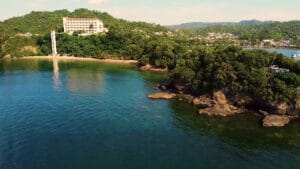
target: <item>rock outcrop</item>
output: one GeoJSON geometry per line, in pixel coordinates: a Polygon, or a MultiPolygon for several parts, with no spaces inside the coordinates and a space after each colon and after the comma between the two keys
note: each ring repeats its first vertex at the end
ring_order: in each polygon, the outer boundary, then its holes
{"type": "Polygon", "coordinates": [[[151,64],[147,64],[145,65],[139,68],[141,69],[139,70],[146,71],[161,72],[166,72],[169,70],[167,68],[161,69],[163,68],[156,68],[150,65],[151,64]]]}
{"type": "Polygon", "coordinates": [[[159,99],[163,99],[167,100],[174,99],[176,98],[176,94],[172,93],[158,92],[160,93],[155,93],[148,96],[149,99],[157,100],[159,99]]]}
{"type": "Polygon", "coordinates": [[[273,115],[267,115],[263,120],[263,126],[266,127],[283,127],[289,123],[291,119],[291,118],[287,116],[273,115]]]}
{"type": "Polygon", "coordinates": [[[285,115],[289,112],[289,108],[290,108],[288,104],[286,103],[281,103],[279,104],[278,104],[275,106],[276,110],[276,114],[285,115]]]}
{"type": "Polygon", "coordinates": [[[221,91],[217,91],[219,92],[215,92],[213,96],[212,105],[208,104],[206,105],[210,107],[199,110],[199,114],[203,114],[211,116],[221,116],[225,117],[234,115],[240,113],[242,113],[242,110],[228,103],[225,94],[221,91]]]}
{"type": "Polygon", "coordinates": [[[295,109],[296,113],[299,114],[300,114],[300,98],[298,98],[296,102],[295,109]]]}
{"type": "Polygon", "coordinates": [[[141,67],[140,66],[140,70],[145,71],[147,71],[151,69],[153,67],[149,64],[145,65],[141,67]]]}
{"type": "Polygon", "coordinates": [[[177,94],[176,97],[178,100],[182,100],[189,103],[193,103],[193,101],[194,97],[192,95],[186,94],[177,94]]]}
{"type": "Polygon", "coordinates": [[[236,94],[230,97],[230,99],[234,106],[241,107],[245,107],[249,105],[253,100],[249,95],[243,93],[239,93],[237,94],[236,94]]]}
{"type": "Polygon", "coordinates": [[[216,104],[212,107],[204,109],[200,109],[199,112],[199,114],[203,114],[211,116],[221,116],[223,117],[232,116],[236,114],[242,113],[242,111],[238,108],[234,106],[230,105],[224,105],[216,104]]]}
{"type": "Polygon", "coordinates": [[[201,109],[203,109],[207,108],[212,107],[214,102],[213,102],[212,98],[208,95],[202,95],[204,96],[197,97],[193,99],[193,104],[197,106],[201,109]]]}
{"type": "Polygon", "coordinates": [[[186,86],[182,84],[177,83],[175,84],[174,85],[174,89],[179,93],[184,93],[184,92],[186,88],[186,86]]]}
{"type": "Polygon", "coordinates": [[[157,90],[166,91],[170,88],[166,85],[162,84],[158,84],[156,87],[157,90]]]}
{"type": "Polygon", "coordinates": [[[12,56],[9,54],[8,54],[4,56],[3,59],[12,59],[12,56]]]}

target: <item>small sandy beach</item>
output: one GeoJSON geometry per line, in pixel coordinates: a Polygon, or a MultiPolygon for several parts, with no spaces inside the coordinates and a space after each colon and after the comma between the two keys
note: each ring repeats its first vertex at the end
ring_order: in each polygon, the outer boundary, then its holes
{"type": "Polygon", "coordinates": [[[18,59],[57,59],[63,61],[88,61],[103,62],[110,63],[127,64],[137,64],[138,62],[139,61],[133,60],[126,60],[110,59],[100,59],[90,58],[80,57],[64,56],[55,56],[57,57],[49,56],[25,56],[27,57],[22,57],[18,59]]]}

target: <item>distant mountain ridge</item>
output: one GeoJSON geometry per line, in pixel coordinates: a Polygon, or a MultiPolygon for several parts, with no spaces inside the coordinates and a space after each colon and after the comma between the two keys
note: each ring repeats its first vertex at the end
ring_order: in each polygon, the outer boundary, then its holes
{"type": "Polygon", "coordinates": [[[250,20],[243,20],[239,22],[193,22],[185,23],[177,25],[173,25],[167,26],[168,28],[175,29],[195,29],[204,28],[212,26],[247,26],[258,25],[263,24],[277,22],[275,21],[268,21],[250,20]]]}
{"type": "Polygon", "coordinates": [[[295,20],[293,21],[286,21],[282,22],[278,21],[270,21],[248,20],[244,20],[239,22],[196,22],[186,23],[178,25],[168,26],[166,27],[173,29],[178,29],[182,30],[191,37],[199,36],[204,36],[208,34],[213,32],[218,33],[230,33],[236,36],[241,40],[245,40],[255,44],[260,41],[267,39],[272,39],[276,41],[284,40],[288,40],[290,44],[296,46],[300,46],[300,21],[295,20]]]}

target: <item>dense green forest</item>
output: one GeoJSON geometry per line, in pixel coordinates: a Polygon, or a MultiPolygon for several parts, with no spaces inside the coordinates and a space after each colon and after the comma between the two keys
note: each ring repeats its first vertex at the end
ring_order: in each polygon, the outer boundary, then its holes
{"type": "Polygon", "coordinates": [[[219,46],[215,48],[210,48],[199,46],[195,46],[189,54],[178,60],[176,67],[171,73],[171,79],[176,83],[181,83],[188,84],[190,90],[194,93],[203,93],[214,90],[226,88],[236,92],[243,92],[249,94],[258,100],[263,101],[286,102],[291,102],[297,98],[297,92],[296,88],[300,83],[298,75],[300,72],[300,63],[281,55],[268,53],[260,50],[244,50],[241,48],[233,46],[219,46]],[[284,68],[288,68],[292,71],[289,73],[279,73],[271,77],[270,71],[268,67],[274,64],[284,68]]]}
{"type": "MultiPolygon", "coordinates": [[[[13,18],[5,21],[0,24],[1,56],[10,55],[15,57],[33,55],[47,55],[51,53],[50,38],[50,30],[55,29],[62,32],[62,16],[93,16],[102,19],[109,30],[107,34],[103,34],[88,36],[79,36],[77,32],[72,35],[62,34],[57,35],[58,53],[65,55],[100,58],[111,58],[134,59],[138,60],[140,65],[150,64],[159,68],[167,68],[170,72],[170,81],[184,85],[187,91],[196,95],[207,92],[226,88],[234,92],[244,92],[261,101],[286,102],[294,104],[298,96],[297,88],[300,84],[299,76],[300,72],[300,62],[286,57],[282,55],[258,50],[245,50],[236,46],[229,46],[226,44],[219,44],[212,47],[208,47],[199,40],[191,39],[187,38],[184,34],[173,32],[166,28],[158,25],[139,22],[130,22],[123,20],[114,18],[108,14],[84,9],[80,9],[73,12],[64,10],[52,12],[33,12],[23,17],[13,18]],[[290,73],[281,73],[275,74],[270,73],[269,66],[274,64],[289,69],[290,73]],[[30,37],[20,37],[15,35],[20,32],[23,33],[29,32],[34,35],[30,37]]],[[[225,31],[233,30],[244,39],[261,39],[270,36],[278,36],[277,38],[298,37],[299,30],[297,26],[289,26],[300,23],[292,22],[287,24],[279,23],[271,23],[273,25],[248,27],[237,27],[239,28],[225,26],[219,27],[208,27],[200,31],[207,32],[214,30],[225,31]],[[279,35],[275,32],[280,32],[286,30],[279,35]],[[262,33],[254,33],[258,31],[262,33]]]]}
{"type": "Polygon", "coordinates": [[[125,27],[129,29],[140,28],[146,31],[154,31],[167,30],[164,27],[152,24],[148,24],[143,22],[129,22],[121,19],[117,19],[106,13],[84,9],[78,9],[72,12],[65,10],[59,10],[52,12],[32,12],[24,16],[11,18],[0,23],[0,30],[5,32],[10,35],[13,35],[17,33],[25,33],[29,32],[33,34],[38,34],[43,35],[48,33],[54,29],[58,31],[62,31],[63,27],[62,22],[62,17],[69,17],[73,16],[84,17],[95,17],[101,19],[105,24],[105,26],[109,28],[118,26],[121,27],[125,27]]]}

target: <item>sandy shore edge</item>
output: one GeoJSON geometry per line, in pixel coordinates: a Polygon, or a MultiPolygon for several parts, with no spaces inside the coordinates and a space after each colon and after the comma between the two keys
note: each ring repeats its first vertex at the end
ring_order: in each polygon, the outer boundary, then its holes
{"type": "Polygon", "coordinates": [[[105,59],[87,58],[81,57],[63,56],[55,56],[57,57],[49,56],[27,56],[25,57],[21,57],[18,59],[57,59],[63,61],[90,61],[101,62],[110,63],[127,64],[136,64],[139,62],[136,60],[129,60],[111,59],[105,59]]]}

